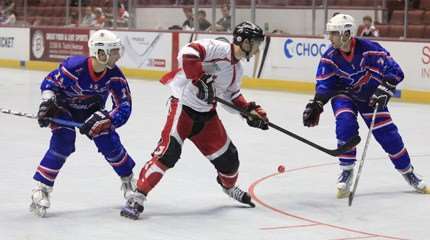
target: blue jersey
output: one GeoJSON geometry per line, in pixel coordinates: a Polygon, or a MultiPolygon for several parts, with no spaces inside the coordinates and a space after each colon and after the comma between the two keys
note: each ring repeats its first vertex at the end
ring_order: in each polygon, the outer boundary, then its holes
{"type": "Polygon", "coordinates": [[[383,48],[380,44],[370,40],[357,38],[353,38],[351,44],[351,52],[347,55],[339,50],[331,47],[325,52],[321,59],[317,70],[316,79],[316,94],[328,99],[339,93],[346,93],[354,99],[361,102],[367,102],[379,84],[387,81],[392,84],[396,85],[402,81],[404,77],[403,73],[400,67],[390,55],[388,51],[383,48]]]}
{"type": "Polygon", "coordinates": [[[58,68],[53,71],[46,76],[41,85],[41,90],[52,90],[62,102],[67,102],[66,108],[72,112],[84,112],[89,110],[89,103],[84,104],[86,99],[99,99],[100,105],[97,109],[91,110],[90,114],[99,109],[104,108],[110,93],[112,100],[112,109],[109,114],[112,120],[112,124],[117,128],[123,125],[128,119],[131,113],[131,96],[127,81],[120,69],[116,66],[111,69],[107,69],[103,72],[99,74],[95,73],[92,66],[92,58],[84,56],[72,56],[63,61],[58,68]]]}

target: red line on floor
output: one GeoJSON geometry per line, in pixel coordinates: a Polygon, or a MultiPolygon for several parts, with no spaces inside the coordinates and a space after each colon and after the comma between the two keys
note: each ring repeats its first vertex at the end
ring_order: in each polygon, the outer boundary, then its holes
{"type": "Polygon", "coordinates": [[[312,224],[321,225],[331,228],[348,232],[356,233],[364,235],[368,238],[373,237],[377,237],[386,239],[401,240],[407,240],[407,239],[371,233],[340,226],[326,223],[296,215],[280,209],[273,207],[266,203],[258,197],[255,193],[255,187],[262,182],[275,176],[291,172],[314,168],[338,164],[336,163],[325,163],[321,164],[317,164],[287,170],[283,173],[275,173],[259,179],[257,180],[249,186],[248,191],[252,198],[261,205],[279,214],[286,216],[304,221],[312,224]]]}
{"type": "Polygon", "coordinates": [[[295,228],[310,227],[314,226],[318,226],[320,224],[304,224],[300,225],[291,225],[287,226],[271,227],[267,227],[259,228],[262,230],[271,230],[280,229],[295,228]]]}
{"type": "Polygon", "coordinates": [[[330,239],[331,240],[352,240],[359,239],[374,238],[379,236],[365,236],[363,237],[356,237],[344,238],[330,239]]]}

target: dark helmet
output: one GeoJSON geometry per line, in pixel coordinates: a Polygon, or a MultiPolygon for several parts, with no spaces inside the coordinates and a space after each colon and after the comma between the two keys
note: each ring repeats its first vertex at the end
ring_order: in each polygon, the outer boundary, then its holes
{"type": "Polygon", "coordinates": [[[253,23],[248,21],[246,21],[239,24],[234,28],[233,35],[233,40],[234,44],[239,45],[246,39],[250,41],[252,40],[263,41],[265,36],[264,35],[263,31],[260,27],[253,23]]]}

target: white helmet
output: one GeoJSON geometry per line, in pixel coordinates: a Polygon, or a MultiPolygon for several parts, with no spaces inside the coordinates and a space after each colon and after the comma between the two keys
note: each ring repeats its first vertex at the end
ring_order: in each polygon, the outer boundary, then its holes
{"type": "Polygon", "coordinates": [[[334,16],[327,22],[326,27],[326,31],[329,32],[339,32],[340,36],[341,35],[348,31],[350,32],[350,36],[354,36],[356,31],[356,27],[354,19],[352,16],[345,14],[338,14],[334,16]]]}
{"type": "Polygon", "coordinates": [[[92,34],[88,42],[89,52],[90,56],[95,57],[99,62],[103,64],[107,64],[108,61],[110,56],[110,51],[113,49],[120,49],[120,53],[122,49],[122,47],[121,40],[112,32],[111,31],[102,29],[97,31],[92,34]],[[100,61],[98,54],[99,50],[102,50],[109,57],[104,61],[100,61]]]}

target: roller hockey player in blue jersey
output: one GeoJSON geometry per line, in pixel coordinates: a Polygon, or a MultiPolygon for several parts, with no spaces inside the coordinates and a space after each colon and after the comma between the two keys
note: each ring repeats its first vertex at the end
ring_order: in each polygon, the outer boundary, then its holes
{"type": "Polygon", "coordinates": [[[50,207],[50,195],[56,178],[67,157],[75,151],[75,143],[76,133],[73,127],[51,123],[46,117],[54,117],[84,123],[79,129],[80,133],[85,135],[94,142],[98,150],[112,167],[121,180],[124,197],[134,189],[133,169],[135,163],[121,143],[119,136],[115,130],[125,124],[130,116],[132,107],[130,91],[126,79],[121,71],[115,64],[121,56],[122,47],[120,39],[108,30],[98,30],[90,38],[88,43],[90,56],[74,56],[70,57],[60,64],[58,68],[47,75],[41,85],[42,99],[38,113],[38,122],[41,127],[50,127],[52,134],[48,151],[42,159],[33,177],[38,186],[33,190],[30,210],[42,218],[46,213],[46,209],[50,207]],[[104,109],[109,95],[111,95],[113,105],[110,111],[104,109]]]}
{"type": "MultiPolygon", "coordinates": [[[[328,35],[332,45],[323,55],[318,66],[316,78],[316,95],[306,106],[303,116],[304,126],[311,127],[318,125],[320,115],[323,111],[323,107],[331,98],[331,104],[336,120],[336,135],[338,144],[342,144],[354,135],[358,135],[359,126],[357,120],[359,113],[366,123],[369,127],[372,117],[374,108],[378,102],[378,106],[373,133],[376,140],[388,155],[394,166],[414,189],[421,193],[430,193],[429,189],[421,178],[415,174],[409,155],[396,126],[392,120],[386,104],[395,92],[396,87],[404,78],[401,68],[385,49],[377,43],[373,41],[354,37],[355,29],[354,19],[350,15],[338,14],[330,19],[326,26],[328,35]]],[[[351,183],[353,178],[356,158],[356,148],[339,156],[341,171],[337,185],[337,198],[343,198],[349,196],[351,183]]]]}

